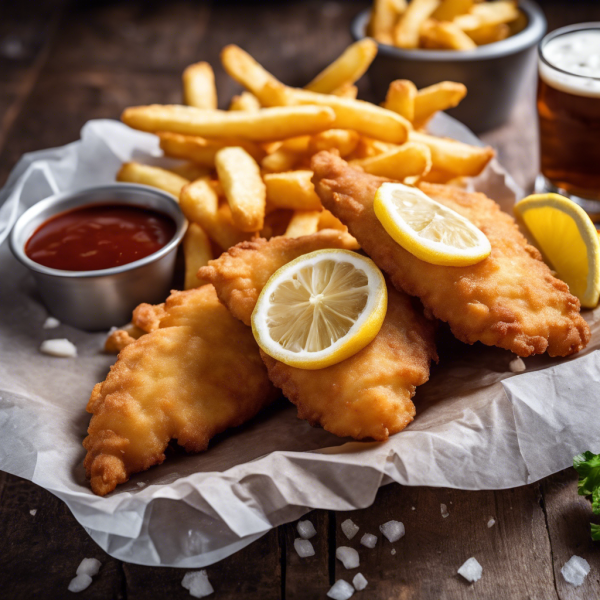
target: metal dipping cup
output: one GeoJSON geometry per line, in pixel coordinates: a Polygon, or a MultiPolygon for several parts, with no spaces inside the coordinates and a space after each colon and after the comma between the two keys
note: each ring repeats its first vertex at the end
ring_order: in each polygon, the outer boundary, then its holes
{"type": "Polygon", "coordinates": [[[10,237],[10,248],[15,257],[32,272],[43,301],[50,313],[62,322],[88,331],[103,330],[129,322],[134,308],[142,302],[155,303],[163,302],[169,293],[173,277],[177,247],[187,230],[187,222],[175,199],[169,194],[148,186],[133,184],[118,183],[70,192],[59,193],[38,202],[21,215],[13,227],[10,237]],[[138,206],[159,211],[173,219],[176,229],[174,236],[164,247],[152,254],[139,260],[113,268],[90,271],[71,271],[48,268],[33,261],[25,253],[25,245],[37,228],[49,218],[63,212],[90,204],[122,204],[138,206]]]}

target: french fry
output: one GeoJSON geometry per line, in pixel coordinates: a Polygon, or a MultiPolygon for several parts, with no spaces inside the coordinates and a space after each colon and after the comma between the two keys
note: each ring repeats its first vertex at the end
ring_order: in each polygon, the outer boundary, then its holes
{"type": "Polygon", "coordinates": [[[185,263],[185,270],[184,289],[189,289],[199,287],[205,284],[205,281],[198,279],[197,273],[200,268],[207,265],[212,258],[212,252],[209,238],[199,225],[195,223],[190,223],[183,240],[183,248],[185,263]]]}
{"type": "Polygon", "coordinates": [[[441,22],[429,19],[421,26],[420,35],[420,40],[421,44],[424,48],[437,49],[443,49],[463,51],[476,49],[477,45],[465,32],[452,22],[441,22]]]}
{"type": "Polygon", "coordinates": [[[495,154],[494,150],[489,147],[473,146],[447,138],[440,138],[417,132],[411,132],[409,140],[424,144],[430,148],[432,161],[432,171],[440,171],[450,174],[454,177],[461,176],[475,176],[480,174],[495,154]]]}
{"type": "Polygon", "coordinates": [[[361,167],[366,172],[375,175],[392,179],[403,180],[408,177],[417,176],[422,176],[429,172],[432,165],[431,152],[427,146],[421,143],[409,142],[394,149],[372,157],[350,161],[350,164],[361,167]]]}
{"type": "Polygon", "coordinates": [[[332,63],[312,80],[305,88],[311,91],[325,94],[329,94],[341,87],[353,83],[359,79],[367,70],[377,53],[377,46],[376,42],[368,38],[364,38],[351,45],[332,63]]]}
{"type": "Polygon", "coordinates": [[[263,158],[261,162],[261,167],[265,170],[272,173],[278,173],[292,170],[299,161],[301,157],[298,153],[280,148],[263,158]]]}
{"type": "Polygon", "coordinates": [[[198,62],[187,67],[183,73],[183,91],[184,103],[190,106],[202,109],[213,110],[217,109],[217,95],[212,67],[207,62],[198,62]]]}
{"type": "Polygon", "coordinates": [[[473,6],[475,0],[442,0],[442,2],[432,15],[432,18],[438,21],[451,21],[459,15],[465,14],[469,12],[473,6]]]}
{"type": "Polygon", "coordinates": [[[266,199],[266,188],[261,176],[259,166],[253,158],[240,147],[229,147],[221,150],[216,155],[215,164],[219,178],[232,213],[233,224],[241,230],[247,232],[255,232],[261,230],[264,222],[266,199]]]}
{"type": "Polygon", "coordinates": [[[413,122],[415,110],[415,100],[417,93],[417,89],[414,83],[408,80],[397,80],[390,83],[383,106],[387,109],[397,113],[409,121],[413,122]]]}
{"type": "Polygon", "coordinates": [[[364,101],[311,92],[304,90],[267,84],[265,89],[268,102],[278,106],[313,105],[332,109],[335,114],[335,119],[330,128],[343,129],[351,129],[374,138],[394,143],[403,143],[407,138],[411,125],[408,121],[399,115],[389,110],[364,101]]]}
{"type": "Polygon", "coordinates": [[[193,162],[188,161],[178,166],[169,169],[169,171],[181,176],[190,181],[193,181],[199,178],[208,176],[210,173],[209,169],[198,164],[193,162]]]}
{"type": "Polygon", "coordinates": [[[300,136],[298,137],[292,138],[282,141],[280,148],[284,150],[288,150],[292,152],[303,153],[308,152],[311,139],[311,136],[300,136]]]}
{"type": "Polygon", "coordinates": [[[266,188],[266,196],[268,204],[272,207],[306,211],[321,210],[322,207],[320,199],[316,193],[311,180],[313,172],[308,170],[296,170],[298,171],[264,174],[264,181],[266,188]]]}
{"type": "Polygon", "coordinates": [[[264,226],[260,233],[260,237],[268,239],[275,236],[283,236],[293,215],[293,211],[284,209],[275,209],[266,215],[264,226]]]}
{"type": "Polygon", "coordinates": [[[123,164],[116,177],[117,181],[124,182],[142,184],[158,188],[171,194],[178,199],[182,188],[189,183],[189,180],[168,170],[158,167],[146,165],[135,162],[129,162],[123,164]]]}
{"type": "Polygon", "coordinates": [[[483,25],[475,29],[466,32],[467,34],[478,46],[496,42],[505,39],[511,35],[511,26],[504,23],[498,23],[500,24],[487,25],[483,25]]]}
{"type": "Polygon", "coordinates": [[[422,127],[436,112],[445,110],[457,106],[467,93],[467,88],[463,84],[449,81],[445,81],[440,83],[429,86],[418,91],[414,101],[414,112],[413,123],[416,128],[422,127]]]}
{"type": "Polygon", "coordinates": [[[256,111],[260,109],[261,105],[258,99],[252,93],[247,91],[243,91],[240,95],[237,95],[233,97],[230,103],[229,108],[230,111],[256,111]]]}
{"type": "Polygon", "coordinates": [[[318,227],[320,215],[320,211],[295,211],[284,234],[284,237],[295,238],[313,234],[318,231],[318,227]]]}
{"type": "Polygon", "coordinates": [[[350,160],[366,158],[378,155],[395,149],[398,145],[394,144],[390,144],[369,138],[362,135],[356,148],[348,158],[350,160]]]}
{"type": "Polygon", "coordinates": [[[168,132],[157,132],[160,142],[160,146],[166,156],[174,158],[189,160],[204,167],[213,168],[216,154],[221,149],[228,146],[238,146],[242,147],[256,160],[260,160],[264,157],[265,153],[259,145],[255,143],[240,139],[231,139],[209,140],[201,137],[168,132]]]}
{"type": "MultiPolygon", "coordinates": [[[[254,141],[267,141],[316,133],[331,128],[336,120],[336,116],[333,110],[327,106],[281,106],[274,108],[267,108],[249,112],[243,111],[210,111],[179,105],[151,105],[126,108],[122,116],[123,122],[133,128],[149,132],[168,131],[211,138],[241,138],[254,141]]],[[[338,98],[339,101],[349,100],[338,98]]]]}
{"type": "Polygon", "coordinates": [[[347,227],[328,210],[322,210],[319,216],[318,230],[327,229],[334,229],[342,231],[347,231],[347,227]]]}
{"type": "Polygon", "coordinates": [[[234,227],[231,217],[231,211],[226,203],[220,206],[218,196],[208,178],[204,178],[195,181],[187,185],[182,189],[180,197],[180,206],[185,216],[190,222],[199,224],[212,240],[224,250],[242,241],[250,239],[251,234],[241,232],[234,227]]]}
{"type": "Polygon", "coordinates": [[[412,0],[396,26],[393,35],[395,45],[402,48],[417,48],[419,44],[419,37],[421,26],[441,4],[441,0],[412,0]]]}
{"type": "Polygon", "coordinates": [[[392,44],[394,28],[400,16],[406,9],[406,0],[374,0],[370,21],[368,27],[368,33],[376,40],[384,44],[392,44]]]}
{"type": "Polygon", "coordinates": [[[356,131],[343,129],[331,129],[311,137],[308,150],[308,154],[312,155],[324,150],[329,151],[336,149],[341,157],[346,157],[354,151],[360,140],[360,136],[356,131]]]}
{"type": "Polygon", "coordinates": [[[342,97],[356,99],[358,92],[358,88],[354,85],[350,84],[346,84],[338,88],[331,93],[334,95],[342,97]]]}
{"type": "Polygon", "coordinates": [[[517,3],[511,0],[496,0],[492,2],[485,2],[474,5],[469,14],[461,15],[455,18],[453,23],[466,32],[472,31],[486,25],[495,25],[503,23],[509,23],[519,19],[520,13],[517,3]]]}

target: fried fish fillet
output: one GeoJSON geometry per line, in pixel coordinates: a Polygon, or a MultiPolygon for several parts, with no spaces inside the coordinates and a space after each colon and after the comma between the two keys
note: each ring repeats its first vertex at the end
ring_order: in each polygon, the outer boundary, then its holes
{"type": "MultiPolygon", "coordinates": [[[[406,427],[414,419],[415,409],[412,399],[416,387],[428,381],[430,360],[437,359],[434,341],[434,327],[413,304],[408,295],[389,288],[387,313],[381,330],[371,343],[355,355],[335,365],[318,370],[304,370],[286,365],[261,352],[271,380],[298,409],[298,417],[339,436],[383,440],[406,427]]],[[[219,297],[236,317],[248,326],[259,294],[271,275],[282,266],[301,255],[322,248],[352,248],[355,243],[352,237],[338,231],[325,230],[310,236],[291,238],[276,237],[268,241],[261,239],[240,243],[199,271],[199,276],[215,285],[219,297]]]]}
{"type": "Polygon", "coordinates": [[[580,314],[580,302],[569,291],[568,286],[556,278],[544,263],[538,250],[528,244],[512,217],[502,212],[496,203],[482,194],[468,193],[449,186],[422,184],[421,189],[429,196],[466,217],[487,235],[492,247],[491,255],[480,263],[465,267],[438,266],[420,260],[396,243],[387,233],[374,213],[373,202],[376,191],[385,180],[350,167],[346,162],[330,153],[322,152],[312,158],[315,188],[324,206],[344,223],[363,249],[390,278],[395,287],[421,299],[424,306],[437,318],[450,324],[453,333],[459,340],[471,344],[477,341],[507,349],[522,357],[548,352],[549,356],[565,356],[583,349],[590,340],[590,328],[580,314]]]}
{"type": "MultiPolygon", "coordinates": [[[[84,464],[93,491],[99,495],[105,495],[127,480],[132,473],[142,471],[165,460],[164,452],[170,440],[174,439],[190,453],[206,450],[210,438],[228,428],[241,425],[278,396],[271,384],[251,331],[232,316],[220,302],[212,284],[187,291],[172,293],[164,305],[153,307],[146,305],[139,311],[147,316],[148,333],[124,347],[105,381],[94,386],[86,411],[93,414],[84,444],[87,454],[84,464]]],[[[138,325],[143,321],[134,317],[138,325]]]]}

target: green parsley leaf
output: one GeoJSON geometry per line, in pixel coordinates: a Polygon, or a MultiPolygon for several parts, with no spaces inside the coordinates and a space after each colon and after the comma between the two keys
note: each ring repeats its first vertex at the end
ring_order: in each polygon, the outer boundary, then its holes
{"type": "Polygon", "coordinates": [[[592,540],[596,541],[600,541],[600,525],[596,524],[591,524],[591,534],[592,540]]]}
{"type": "Polygon", "coordinates": [[[588,451],[574,457],[573,465],[579,475],[578,490],[579,495],[587,496],[594,494],[594,490],[600,487],[600,455],[596,455],[588,451]]]}

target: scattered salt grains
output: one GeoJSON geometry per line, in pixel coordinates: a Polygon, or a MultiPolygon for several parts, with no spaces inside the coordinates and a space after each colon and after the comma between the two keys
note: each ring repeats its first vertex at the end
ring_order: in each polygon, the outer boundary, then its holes
{"type": "Polygon", "coordinates": [[[341,528],[346,537],[350,540],[353,539],[360,528],[350,519],[348,519],[341,523],[341,528]]]}
{"type": "Polygon", "coordinates": [[[208,579],[205,569],[200,571],[190,571],[185,574],[181,583],[184,588],[188,590],[191,596],[197,598],[202,598],[212,594],[214,590],[208,579]]]}
{"type": "Polygon", "coordinates": [[[92,582],[92,578],[86,574],[80,574],[71,580],[67,589],[71,592],[77,593],[87,589],[92,582]]]}
{"type": "Polygon", "coordinates": [[[296,538],[294,541],[294,547],[298,555],[303,558],[315,555],[315,552],[311,542],[309,540],[300,538],[296,538]]]}
{"type": "Polygon", "coordinates": [[[413,506],[412,505],[411,510],[415,511],[417,509],[415,508],[417,507],[413,506]]]}
{"type": "Polygon", "coordinates": [[[41,352],[52,356],[68,358],[69,357],[77,357],[77,349],[75,345],[67,339],[52,339],[43,341],[40,347],[41,352]]]}
{"type": "Polygon", "coordinates": [[[327,597],[331,598],[334,600],[348,600],[354,593],[354,587],[344,580],[340,579],[334,583],[334,584],[327,593],[327,597]]]}
{"type": "Polygon", "coordinates": [[[391,551],[391,555],[395,556],[394,555],[396,554],[396,550],[393,548],[391,551]]]}
{"type": "Polygon", "coordinates": [[[305,539],[309,539],[315,536],[317,532],[312,522],[308,520],[304,520],[297,523],[297,531],[301,538],[305,539]]]}
{"type": "Polygon", "coordinates": [[[524,362],[520,357],[517,357],[510,361],[509,366],[510,371],[514,373],[520,373],[525,371],[526,370],[526,366],[524,362]]]}
{"type": "Polygon", "coordinates": [[[93,558],[84,558],[81,562],[76,571],[76,575],[80,575],[84,574],[92,577],[96,575],[99,571],[101,566],[101,562],[97,559],[93,558]]]}
{"type": "Polygon", "coordinates": [[[564,565],[561,570],[562,575],[567,582],[576,587],[581,586],[590,571],[590,564],[584,559],[575,555],[574,555],[564,565]]]}
{"type": "Polygon", "coordinates": [[[382,533],[389,541],[393,543],[397,541],[402,538],[405,534],[405,528],[402,522],[392,520],[380,525],[379,529],[382,533]]]}
{"type": "Polygon", "coordinates": [[[366,547],[371,549],[375,547],[377,543],[377,538],[374,534],[365,533],[362,537],[360,541],[360,544],[366,547]]]}
{"type": "Polygon", "coordinates": [[[357,568],[360,564],[359,556],[357,551],[353,548],[341,546],[336,549],[336,558],[341,561],[346,569],[352,569],[357,568]]]}
{"type": "Polygon", "coordinates": [[[32,509],[29,511],[31,516],[35,516],[37,512],[37,509],[32,509]]]}
{"type": "Polygon", "coordinates": [[[458,570],[457,573],[470,582],[476,582],[481,578],[482,574],[482,567],[474,557],[470,557],[458,570]]]}
{"type": "Polygon", "coordinates": [[[147,484],[144,482],[137,482],[136,485],[141,488],[145,486],[147,484]]]}
{"type": "Polygon", "coordinates": [[[487,527],[490,528],[494,526],[496,522],[494,518],[492,517],[488,520],[487,525],[487,527]]]}
{"type": "Polygon", "coordinates": [[[443,504],[440,504],[441,515],[443,518],[447,518],[449,515],[447,505],[442,503],[443,504]]]}
{"type": "Polygon", "coordinates": [[[52,329],[57,328],[61,324],[59,320],[53,317],[49,316],[45,321],[43,324],[43,329],[52,329]]]}
{"type": "Polygon", "coordinates": [[[367,587],[368,583],[368,582],[364,576],[360,573],[359,573],[354,576],[354,577],[352,581],[352,584],[357,591],[361,591],[365,589],[367,587]]]}

